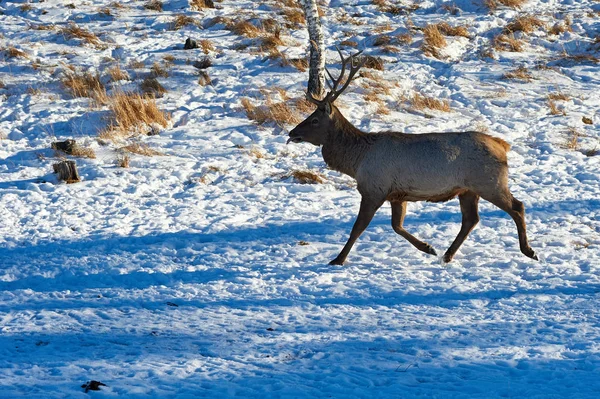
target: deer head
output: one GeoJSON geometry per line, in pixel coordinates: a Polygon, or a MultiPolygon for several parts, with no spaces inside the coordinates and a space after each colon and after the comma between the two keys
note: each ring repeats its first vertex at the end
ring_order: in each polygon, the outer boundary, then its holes
{"type": "Polygon", "coordinates": [[[327,81],[330,90],[322,100],[315,99],[308,91],[306,95],[307,100],[316,105],[317,109],[313,113],[290,132],[287,143],[294,143],[307,142],[317,146],[323,145],[326,142],[328,133],[334,123],[336,114],[339,112],[333,103],[348,86],[354,76],[367,60],[365,59],[357,61],[357,57],[363,52],[361,51],[344,58],[339,48],[337,48],[342,64],[340,75],[335,79],[326,67],[327,74],[332,82],[327,81]],[[343,80],[348,64],[350,68],[348,76],[341,88],[337,88],[343,80]]]}

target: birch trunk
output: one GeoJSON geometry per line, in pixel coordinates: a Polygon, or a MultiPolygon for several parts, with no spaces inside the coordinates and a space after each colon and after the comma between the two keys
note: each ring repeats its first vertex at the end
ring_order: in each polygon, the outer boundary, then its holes
{"type": "Polygon", "coordinates": [[[310,52],[309,69],[308,92],[312,94],[315,98],[322,98],[325,90],[325,49],[323,35],[317,5],[317,0],[299,0],[304,10],[309,34],[309,44],[310,52]]]}

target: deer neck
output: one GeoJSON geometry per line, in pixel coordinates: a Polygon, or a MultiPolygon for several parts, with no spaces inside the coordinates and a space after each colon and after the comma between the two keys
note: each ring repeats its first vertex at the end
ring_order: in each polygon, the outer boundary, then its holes
{"type": "Polygon", "coordinates": [[[359,166],[364,156],[370,145],[370,141],[367,134],[358,129],[343,117],[339,111],[335,110],[336,115],[333,124],[328,133],[328,138],[322,148],[322,154],[325,162],[331,168],[355,178],[359,166]]]}

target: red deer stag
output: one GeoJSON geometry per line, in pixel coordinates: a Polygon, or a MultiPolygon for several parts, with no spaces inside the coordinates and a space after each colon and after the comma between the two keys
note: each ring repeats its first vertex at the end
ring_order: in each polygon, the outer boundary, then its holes
{"type": "Polygon", "coordinates": [[[342,61],[340,76],[335,80],[328,70],[330,90],[322,100],[317,100],[307,92],[307,99],[317,106],[316,110],[289,133],[288,143],[307,142],[316,146],[322,146],[322,157],[329,167],[352,177],[357,181],[357,188],[362,197],[359,213],[348,240],[340,253],[330,264],[337,265],[343,264],[353,245],[369,224],[376,212],[387,199],[391,205],[393,230],[418,249],[428,254],[437,255],[432,246],[418,239],[405,230],[403,225],[408,201],[421,201],[440,202],[447,201],[458,195],[462,216],[462,225],[459,233],[442,259],[449,263],[465,239],[479,221],[478,204],[480,196],[508,213],[516,223],[521,253],[537,261],[537,257],[527,241],[524,204],[513,197],[508,187],[507,151],[511,148],[504,140],[477,132],[410,134],[391,132],[366,133],[353,126],[340,112],[334,103],[366,61],[357,58],[361,51],[346,58],[337,49],[342,61]],[[349,72],[344,84],[338,89],[349,66],[349,72]]]}

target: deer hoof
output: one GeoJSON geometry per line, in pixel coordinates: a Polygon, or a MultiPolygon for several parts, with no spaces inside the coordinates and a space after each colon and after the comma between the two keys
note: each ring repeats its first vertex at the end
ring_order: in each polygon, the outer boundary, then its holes
{"type": "Polygon", "coordinates": [[[336,258],[328,263],[330,264],[328,265],[343,265],[344,262],[345,261],[338,258],[336,258]]]}
{"type": "Polygon", "coordinates": [[[423,250],[423,252],[433,255],[437,256],[437,252],[435,250],[431,245],[427,244],[426,244],[423,250]]]}
{"type": "Polygon", "coordinates": [[[528,257],[537,261],[539,261],[539,260],[535,252],[529,247],[522,250],[522,253],[528,257]]]}
{"type": "Polygon", "coordinates": [[[444,263],[448,263],[452,261],[453,257],[453,255],[451,254],[446,253],[443,257],[443,259],[444,263]]]}

